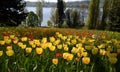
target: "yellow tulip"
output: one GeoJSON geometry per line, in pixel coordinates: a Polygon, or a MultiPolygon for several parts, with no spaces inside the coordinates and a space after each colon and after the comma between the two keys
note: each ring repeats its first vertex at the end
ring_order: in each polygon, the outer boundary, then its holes
{"type": "Polygon", "coordinates": [[[56,65],[58,64],[58,59],[56,58],[54,59],[52,59],[52,63],[56,65]]]}
{"type": "Polygon", "coordinates": [[[0,56],[4,55],[3,54],[3,51],[0,51],[0,56]]]}
{"type": "Polygon", "coordinates": [[[79,57],[82,57],[82,54],[81,53],[77,53],[78,58],[79,57]]]}
{"type": "Polygon", "coordinates": [[[109,44],[112,43],[112,41],[108,41],[108,40],[105,42],[109,44]]]}
{"type": "Polygon", "coordinates": [[[74,39],[79,39],[79,36],[76,36],[75,34],[74,39]]]}
{"type": "Polygon", "coordinates": [[[56,32],[56,35],[61,34],[58,32],[56,32]]]}
{"type": "Polygon", "coordinates": [[[24,49],[26,48],[26,45],[21,45],[21,48],[24,49]]]}
{"type": "Polygon", "coordinates": [[[43,43],[39,46],[41,46],[41,48],[46,49],[47,47],[47,43],[43,43]]]}
{"type": "Polygon", "coordinates": [[[53,37],[51,37],[49,38],[50,42],[54,42],[55,40],[55,38],[53,37]]]}
{"type": "Polygon", "coordinates": [[[5,45],[5,41],[0,41],[1,46],[2,45],[5,45]]]}
{"type": "Polygon", "coordinates": [[[76,44],[76,47],[82,47],[82,43],[78,43],[80,44],[76,44]]]}
{"type": "Polygon", "coordinates": [[[76,44],[77,43],[76,39],[72,40],[71,41],[72,44],[76,44]]]}
{"type": "Polygon", "coordinates": [[[63,47],[68,47],[68,45],[67,44],[63,44],[63,47]]]}
{"type": "Polygon", "coordinates": [[[111,64],[114,64],[119,60],[115,57],[111,57],[110,56],[109,61],[111,64]]]}
{"type": "Polygon", "coordinates": [[[38,43],[37,41],[36,46],[40,46],[41,45],[39,41],[38,43]]]}
{"type": "Polygon", "coordinates": [[[62,36],[61,39],[65,41],[67,38],[66,36],[62,36]]]}
{"type": "Polygon", "coordinates": [[[39,55],[43,53],[43,49],[41,48],[36,48],[36,54],[38,54],[39,55]]]}
{"type": "Polygon", "coordinates": [[[117,57],[117,53],[110,53],[109,52],[108,57],[117,57]]]}
{"type": "Polygon", "coordinates": [[[105,55],[106,53],[106,51],[101,49],[100,48],[100,53],[101,55],[105,55]]]}
{"type": "Polygon", "coordinates": [[[85,49],[87,50],[91,50],[91,49],[95,47],[93,46],[88,45],[88,47],[86,44],[85,49]]]}
{"type": "Polygon", "coordinates": [[[67,41],[70,41],[70,38],[68,38],[67,41]]]}
{"type": "Polygon", "coordinates": [[[29,43],[31,46],[34,45],[34,41],[29,41],[29,43]]]}
{"type": "Polygon", "coordinates": [[[120,54],[120,49],[117,49],[117,54],[120,54]]]}
{"type": "Polygon", "coordinates": [[[62,34],[58,34],[58,37],[61,38],[62,38],[62,34]]]}
{"type": "Polygon", "coordinates": [[[72,35],[68,35],[68,39],[71,39],[73,36],[72,35]]]}
{"type": "Polygon", "coordinates": [[[78,47],[78,52],[81,53],[84,51],[87,51],[82,47],[78,47]]]}
{"type": "Polygon", "coordinates": [[[87,52],[82,52],[82,56],[86,57],[88,54],[87,52]]]}
{"type": "Polygon", "coordinates": [[[41,42],[44,43],[48,42],[47,41],[47,38],[42,38],[41,42]]]}
{"type": "MultiPolygon", "coordinates": [[[[41,42],[37,39],[34,39],[33,42],[36,43],[41,42]]],[[[32,42],[32,41],[31,40],[31,42],[32,42]]]]}
{"type": "Polygon", "coordinates": [[[9,36],[4,36],[4,40],[10,39],[9,38],[9,36]]]}
{"type": "Polygon", "coordinates": [[[94,39],[89,39],[89,42],[94,42],[96,40],[94,39]]]}
{"type": "Polygon", "coordinates": [[[66,59],[67,59],[67,58],[69,54],[70,53],[65,52],[64,54],[63,52],[63,58],[66,59]]]}
{"type": "Polygon", "coordinates": [[[12,41],[14,42],[12,43],[17,44],[18,43],[18,39],[12,41]]]}
{"type": "Polygon", "coordinates": [[[59,44],[59,42],[61,41],[57,40],[53,42],[53,46],[54,44],[55,46],[59,44]]]}
{"type": "Polygon", "coordinates": [[[64,48],[65,51],[68,51],[69,49],[66,45],[64,48]]]}
{"type": "Polygon", "coordinates": [[[55,46],[51,46],[50,48],[49,46],[50,51],[55,51],[56,47],[55,46]]]}
{"type": "Polygon", "coordinates": [[[47,47],[51,47],[52,45],[52,43],[48,42],[47,45],[47,47]]]}
{"type": "Polygon", "coordinates": [[[113,48],[111,46],[108,46],[107,51],[111,51],[109,52],[113,51],[113,48]]]}
{"type": "Polygon", "coordinates": [[[14,52],[13,50],[8,50],[7,52],[6,50],[6,55],[9,56],[13,56],[14,52]]]}
{"type": "Polygon", "coordinates": [[[12,50],[12,46],[7,46],[7,50],[12,50]]]}
{"type": "Polygon", "coordinates": [[[13,39],[14,39],[15,35],[10,35],[10,38],[13,39]]]}
{"type": "Polygon", "coordinates": [[[100,48],[105,48],[105,44],[102,44],[97,47],[99,48],[102,49],[100,48]]]}
{"type": "Polygon", "coordinates": [[[27,41],[29,39],[27,37],[23,37],[22,36],[21,41],[27,41]]]}
{"type": "Polygon", "coordinates": [[[62,49],[62,45],[60,44],[61,45],[57,45],[58,50],[59,49],[62,49]]]}
{"type": "Polygon", "coordinates": [[[26,53],[31,53],[32,52],[32,48],[28,47],[24,50],[26,50],[26,53]]]}
{"type": "Polygon", "coordinates": [[[11,39],[6,39],[5,42],[6,44],[10,44],[11,43],[11,39]]]}
{"type": "Polygon", "coordinates": [[[69,45],[72,44],[68,41],[66,41],[65,44],[69,45]]]}
{"type": "Polygon", "coordinates": [[[68,61],[71,61],[73,59],[74,55],[73,54],[69,54],[67,58],[68,61]]]}
{"type": "Polygon", "coordinates": [[[78,49],[74,47],[73,47],[71,51],[71,52],[76,54],[78,51],[78,49]]]}
{"type": "Polygon", "coordinates": [[[84,57],[83,56],[82,61],[84,64],[89,64],[90,62],[90,58],[88,57],[84,57]]]}
{"type": "Polygon", "coordinates": [[[35,48],[37,46],[34,44],[33,43],[32,48],[35,48]]]}
{"type": "Polygon", "coordinates": [[[98,53],[98,48],[93,48],[92,50],[92,54],[95,55],[98,53]]]}
{"type": "Polygon", "coordinates": [[[20,47],[24,44],[22,42],[18,42],[18,46],[20,47]]]}

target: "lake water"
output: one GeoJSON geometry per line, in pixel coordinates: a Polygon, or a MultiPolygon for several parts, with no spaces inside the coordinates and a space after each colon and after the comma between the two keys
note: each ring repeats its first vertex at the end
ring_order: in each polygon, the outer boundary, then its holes
{"type": "MultiPolygon", "coordinates": [[[[51,14],[51,8],[45,7],[43,7],[43,20],[41,26],[47,26],[47,22],[50,18],[51,16],[50,12],[51,14]]],[[[86,18],[87,20],[88,11],[89,10],[86,10],[82,13],[85,13],[80,16],[82,17],[83,15],[84,19],[83,21],[85,24],[86,18]]],[[[36,12],[36,7],[26,7],[26,8],[28,12],[33,11],[35,14],[36,12]]]]}
{"type": "MultiPolygon", "coordinates": [[[[51,14],[50,16],[51,10],[51,8],[49,8],[43,7],[43,20],[41,26],[47,26],[47,22],[50,18],[51,14]]],[[[35,14],[36,12],[36,7],[26,7],[26,8],[28,12],[33,11],[35,14]]]]}

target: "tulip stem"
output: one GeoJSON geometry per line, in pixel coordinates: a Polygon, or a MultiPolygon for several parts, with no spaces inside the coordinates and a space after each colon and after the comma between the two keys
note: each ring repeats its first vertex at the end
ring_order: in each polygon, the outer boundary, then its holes
{"type": "Polygon", "coordinates": [[[93,68],[95,64],[96,63],[93,63],[91,68],[90,72],[93,72],[93,68]]]}

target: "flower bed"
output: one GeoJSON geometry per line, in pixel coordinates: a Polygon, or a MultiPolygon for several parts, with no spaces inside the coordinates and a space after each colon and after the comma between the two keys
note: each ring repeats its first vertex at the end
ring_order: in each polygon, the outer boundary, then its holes
{"type": "Polygon", "coordinates": [[[1,28],[0,45],[0,71],[3,72],[81,72],[79,71],[88,72],[120,72],[120,46],[120,40],[119,38],[120,34],[118,33],[113,32],[89,31],[83,31],[72,29],[56,29],[58,28],[51,29],[41,28],[43,29],[37,28],[7,28],[1,28]]]}

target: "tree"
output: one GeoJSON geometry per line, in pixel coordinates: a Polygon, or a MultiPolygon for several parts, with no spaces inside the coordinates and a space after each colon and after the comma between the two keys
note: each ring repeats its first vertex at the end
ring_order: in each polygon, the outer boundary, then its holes
{"type": "Polygon", "coordinates": [[[80,11],[76,9],[72,10],[71,14],[71,18],[72,26],[73,28],[81,26],[80,25],[80,11]]]}
{"type": "Polygon", "coordinates": [[[88,8],[89,4],[81,4],[80,6],[80,10],[81,22],[84,27],[85,23],[85,19],[86,15],[86,10],[88,10],[88,8]]]}
{"type": "Polygon", "coordinates": [[[39,18],[39,26],[41,26],[41,22],[43,21],[43,13],[42,2],[38,2],[37,7],[36,11],[37,10],[36,12],[39,18]]]}
{"type": "Polygon", "coordinates": [[[104,0],[103,11],[103,13],[100,25],[99,24],[99,29],[104,30],[106,29],[107,24],[106,20],[107,22],[109,10],[110,2],[109,1],[111,0],[104,0]]]}
{"type": "Polygon", "coordinates": [[[67,9],[65,12],[66,18],[66,22],[68,26],[68,27],[72,28],[79,27],[81,25],[80,18],[80,11],[76,9],[67,9]]]}
{"type": "Polygon", "coordinates": [[[27,14],[27,13],[24,12],[24,11],[26,4],[23,0],[11,0],[13,1],[9,0],[0,0],[0,26],[17,26],[22,23],[20,22],[22,21],[26,18],[27,14]]]}
{"type": "Polygon", "coordinates": [[[27,26],[34,27],[38,27],[39,26],[38,23],[39,25],[39,20],[37,15],[33,12],[29,12],[27,17],[26,18],[26,22],[27,26]]]}
{"type": "Polygon", "coordinates": [[[64,21],[64,16],[65,18],[64,11],[64,5],[63,0],[57,0],[57,6],[59,18],[58,21],[59,22],[58,27],[61,27],[64,21]]]}
{"type": "Polygon", "coordinates": [[[65,12],[66,20],[66,24],[67,22],[68,27],[72,28],[71,15],[72,9],[67,9],[65,12]]]}
{"type": "Polygon", "coordinates": [[[58,19],[59,19],[58,10],[57,8],[52,8],[51,11],[51,17],[50,18],[51,20],[54,24],[54,26],[58,26],[58,22],[59,24],[58,19]]]}
{"type": "Polygon", "coordinates": [[[119,31],[120,33],[120,0],[110,0],[111,4],[110,3],[109,16],[109,25],[108,23],[109,27],[109,30],[115,31],[119,31]]]}
{"type": "Polygon", "coordinates": [[[88,17],[86,25],[88,25],[88,28],[91,29],[95,29],[97,27],[99,15],[99,4],[100,0],[90,0],[89,11],[88,17]]]}
{"type": "Polygon", "coordinates": [[[53,26],[52,23],[52,22],[53,21],[49,20],[48,19],[47,24],[50,28],[51,27],[53,26]]]}

